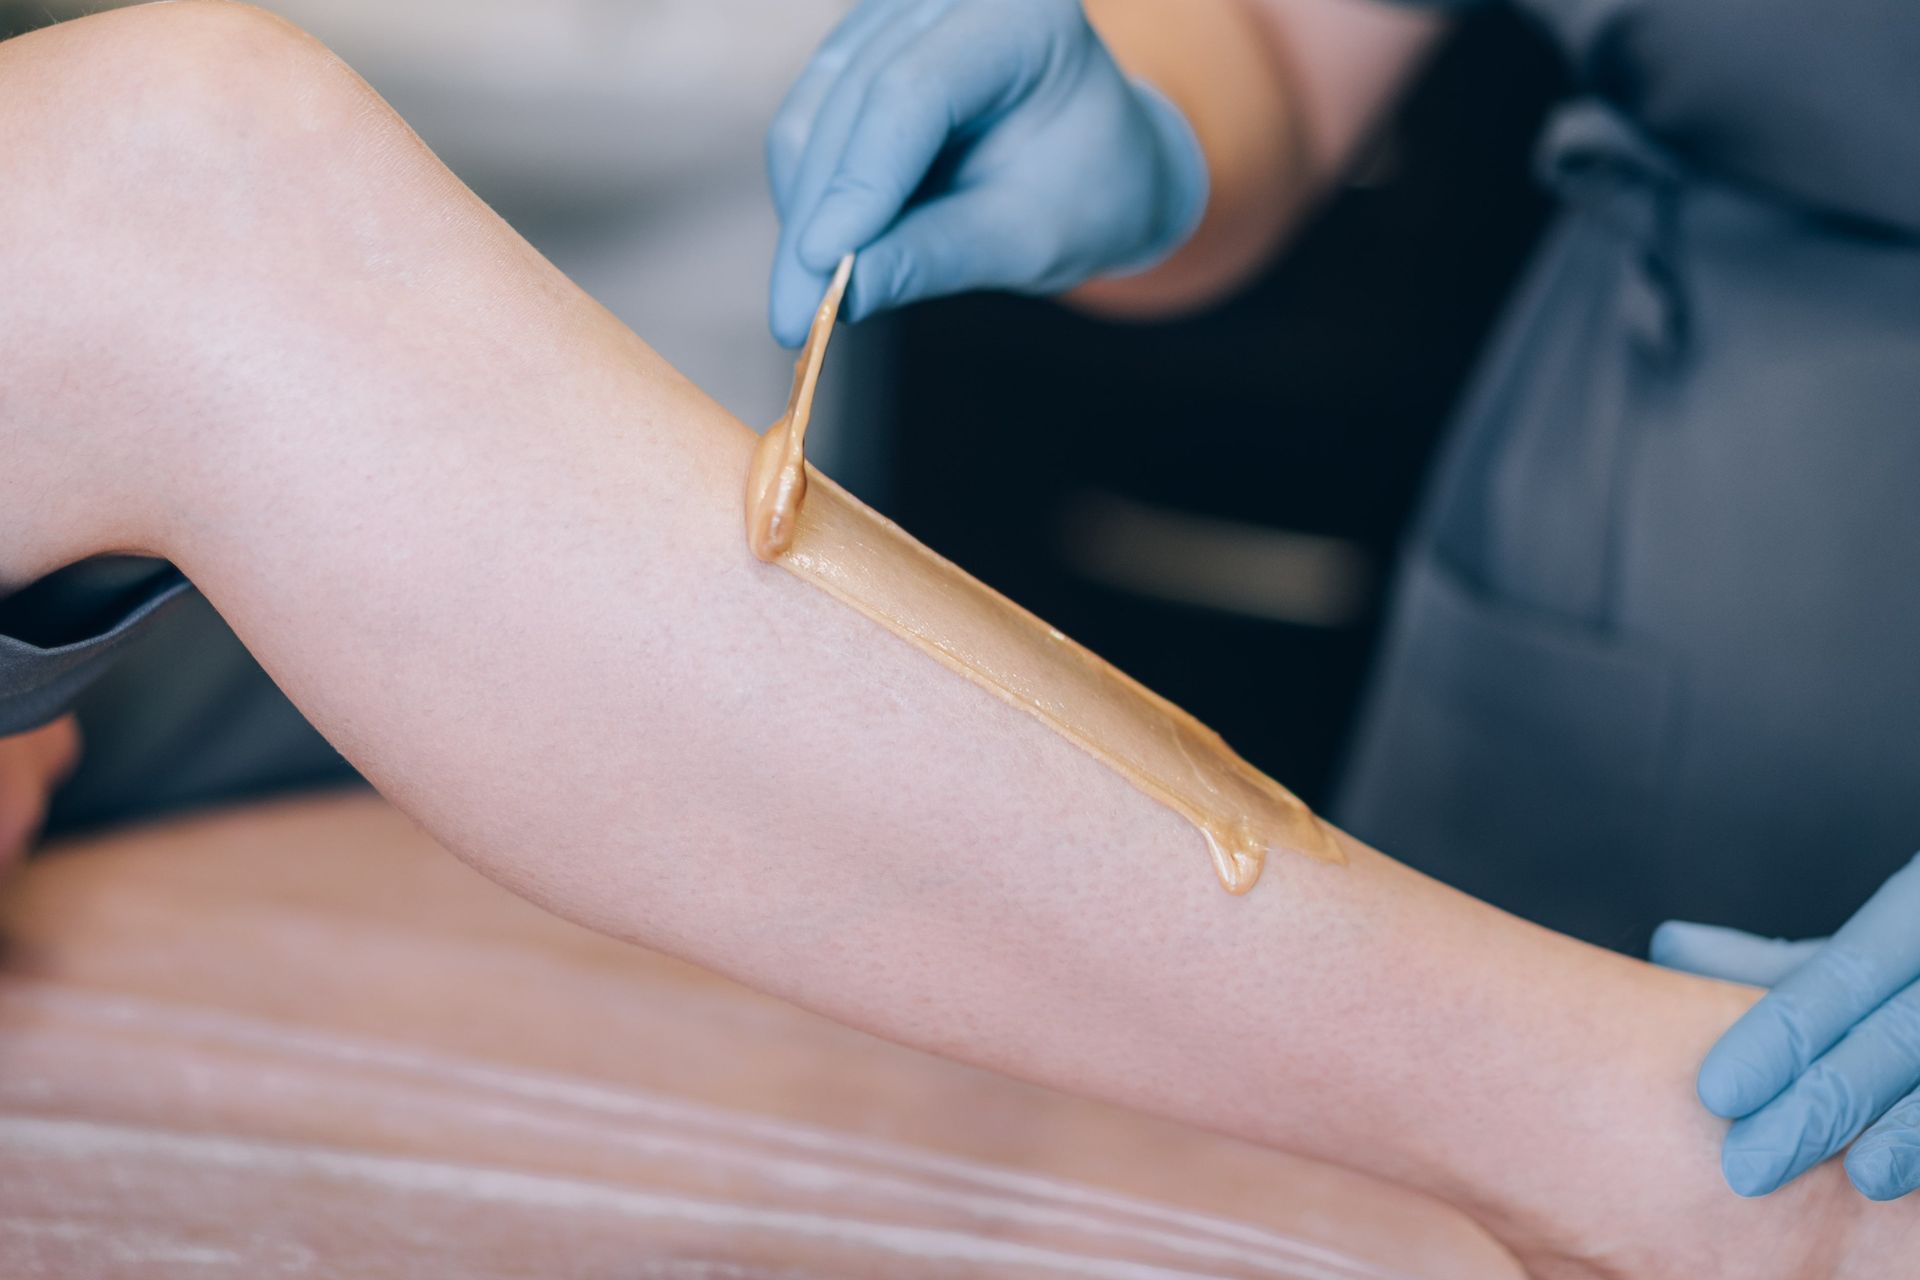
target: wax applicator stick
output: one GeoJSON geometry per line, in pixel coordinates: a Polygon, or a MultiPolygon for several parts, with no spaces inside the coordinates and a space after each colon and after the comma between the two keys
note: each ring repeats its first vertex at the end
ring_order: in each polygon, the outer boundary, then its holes
{"type": "Polygon", "coordinates": [[[818,308],[796,366],[795,378],[785,415],[762,436],[749,472],[746,507],[747,541],[754,556],[770,563],[790,549],[807,486],[805,439],[821,369],[854,266],[854,254],[842,258],[818,308]]]}

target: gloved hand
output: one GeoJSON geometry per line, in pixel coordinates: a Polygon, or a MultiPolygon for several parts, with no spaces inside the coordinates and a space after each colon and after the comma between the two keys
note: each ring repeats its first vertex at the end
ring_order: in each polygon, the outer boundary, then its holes
{"type": "Polygon", "coordinates": [[[1708,926],[1669,921],[1653,937],[1652,960],[1667,967],[1773,988],[1709,1052],[1698,1077],[1699,1095],[1710,1111],[1735,1121],[1723,1144],[1723,1170],[1734,1191],[1749,1196],[1767,1194],[1851,1144],[1845,1167],[1854,1186],[1873,1200],[1890,1200],[1920,1188],[1920,857],[1888,880],[1831,940],[1784,942],[1708,926]]]}
{"type": "Polygon", "coordinates": [[[770,325],[781,344],[798,347],[835,264],[849,251],[861,253],[845,308],[854,321],[915,300],[987,287],[1050,294],[1102,275],[1142,271],[1179,248],[1196,229],[1206,204],[1209,178],[1200,145],[1182,114],[1158,92],[1124,75],[1075,0],[866,0],[822,46],[777,115],[767,140],[770,180],[782,227],[771,287],[770,325]]]}

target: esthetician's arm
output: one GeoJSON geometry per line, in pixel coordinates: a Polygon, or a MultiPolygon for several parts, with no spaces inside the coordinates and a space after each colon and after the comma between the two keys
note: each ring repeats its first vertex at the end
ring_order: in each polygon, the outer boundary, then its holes
{"type": "Polygon", "coordinates": [[[1717,1129],[1691,1098],[1693,1064],[1746,1001],[1741,992],[1596,952],[1505,917],[1354,845],[1344,867],[1278,854],[1251,895],[1223,894],[1194,830],[1088,755],[744,546],[740,496],[753,436],[569,283],[464,190],[348,71],[288,26],[239,6],[179,3],[90,18],[0,46],[0,119],[10,180],[0,185],[0,590],[94,553],[131,549],[170,556],[200,585],[299,705],[388,795],[484,872],[570,918],[689,958],[892,1038],[1411,1182],[1475,1211],[1545,1276],[1878,1275],[1912,1210],[1865,1220],[1840,1179],[1818,1174],[1761,1203],[1728,1196],[1714,1165],[1717,1129]]]}
{"type": "Polygon", "coordinates": [[[1445,30],[1440,9],[1398,0],[1206,0],[1169,4],[1164,0],[1085,0],[1087,14],[1123,69],[1165,93],[1190,121],[1206,157],[1211,180],[1208,211],[1192,239],[1162,265],[1144,274],[1095,280],[1072,295],[1080,305],[1116,314],[1146,316],[1201,307],[1247,282],[1271,259],[1327,192],[1341,179],[1445,30]]]}
{"type": "Polygon", "coordinates": [[[780,340],[796,346],[826,277],[846,253],[860,253],[847,305],[852,319],[926,298],[980,289],[1072,294],[1083,306],[1146,315],[1201,306],[1250,278],[1349,163],[1443,25],[1430,8],[1377,0],[864,0],[813,56],[769,127],[769,184],[783,228],[770,283],[770,321],[780,340]]]}

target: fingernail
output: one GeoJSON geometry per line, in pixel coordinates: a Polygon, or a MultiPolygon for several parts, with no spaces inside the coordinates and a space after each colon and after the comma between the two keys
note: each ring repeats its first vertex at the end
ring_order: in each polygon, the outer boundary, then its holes
{"type": "Polygon", "coordinates": [[[1900,1193],[1894,1189],[1897,1179],[1894,1156],[1886,1147],[1850,1153],[1845,1163],[1850,1180],[1860,1193],[1870,1199],[1880,1201],[1896,1198],[1900,1193]]]}
{"type": "Polygon", "coordinates": [[[1697,1093],[1703,1105],[1713,1114],[1726,1119],[1738,1119],[1750,1114],[1771,1100],[1777,1090],[1765,1073],[1748,1061],[1734,1057],[1721,1058],[1710,1054],[1697,1079],[1697,1093]]]}
{"type": "Polygon", "coordinates": [[[1920,1186],[1920,1154],[1910,1147],[1890,1144],[1851,1152],[1845,1163],[1849,1178],[1862,1195],[1874,1201],[1886,1201],[1900,1198],[1920,1186]]]}
{"type": "Polygon", "coordinates": [[[1734,1150],[1723,1150],[1723,1173],[1730,1187],[1736,1194],[1749,1198],[1763,1196],[1777,1189],[1780,1184],[1780,1163],[1777,1157],[1769,1153],[1734,1150]]]}
{"type": "Polygon", "coordinates": [[[797,252],[802,265],[811,271],[829,275],[848,251],[841,243],[842,239],[830,218],[821,215],[830,212],[830,206],[823,206],[814,216],[799,238],[797,252]]]}
{"type": "Polygon", "coordinates": [[[777,316],[770,319],[769,328],[774,339],[779,346],[788,349],[794,349],[800,346],[804,338],[794,336],[792,327],[777,316]]]}
{"type": "Polygon", "coordinates": [[[856,267],[855,281],[843,303],[840,318],[845,324],[857,324],[868,318],[874,310],[866,295],[867,291],[859,287],[858,267],[856,267]]]}

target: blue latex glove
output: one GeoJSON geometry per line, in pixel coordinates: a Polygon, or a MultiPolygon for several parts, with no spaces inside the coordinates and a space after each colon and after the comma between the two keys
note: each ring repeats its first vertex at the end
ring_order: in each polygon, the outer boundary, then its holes
{"type": "Polygon", "coordinates": [[[1102,275],[1144,270],[1177,249],[1196,230],[1207,201],[1206,159],[1186,119],[1161,94],[1124,76],[1076,0],[866,0],[826,41],[779,111],[768,138],[768,170],[782,229],[771,285],[770,327],[782,345],[799,346],[835,264],[848,252],[860,251],[845,310],[853,321],[916,300],[980,288],[1053,293],[1102,275]]]}
{"type": "Polygon", "coordinates": [[[1699,1096],[1711,1112],[1734,1121],[1723,1146],[1723,1171],[1735,1192],[1750,1196],[1767,1194],[1850,1145],[1845,1167],[1855,1187],[1874,1200],[1890,1200],[1920,1188],[1920,857],[1889,880],[1831,940],[1784,942],[1708,926],[1670,922],[1655,932],[1651,958],[1664,966],[1773,988],[1710,1050],[1698,1077],[1699,1096]]]}

